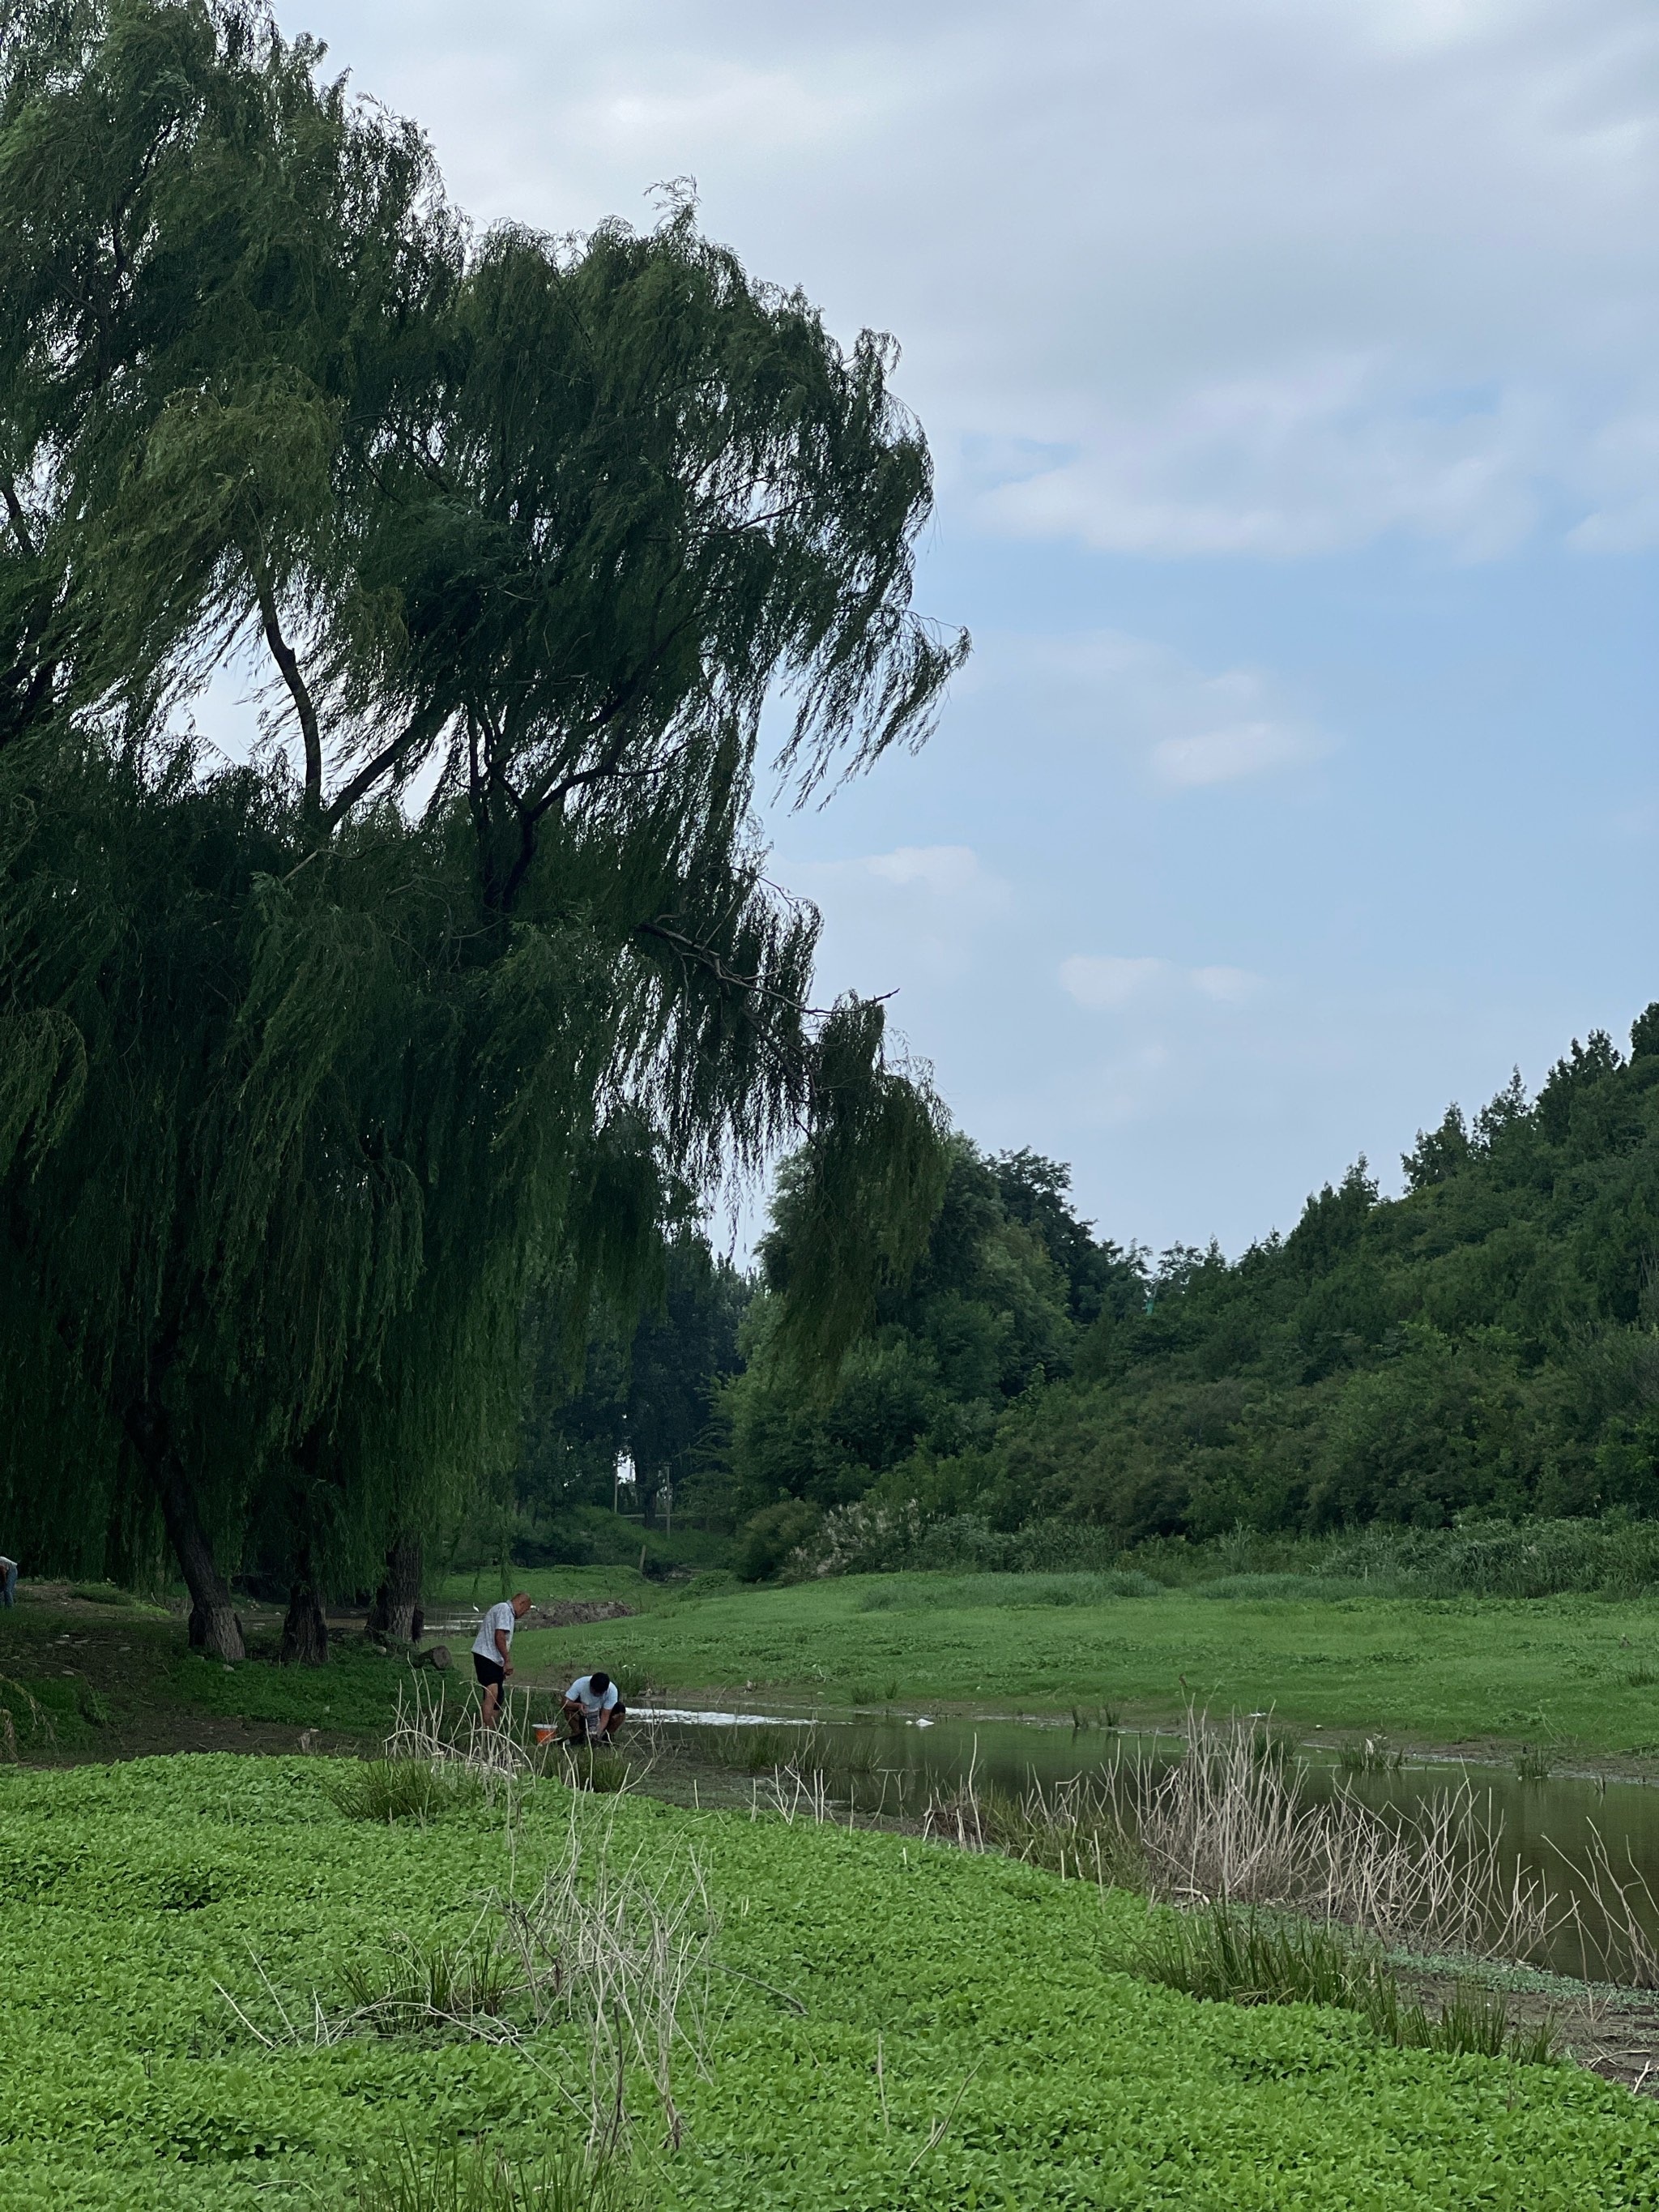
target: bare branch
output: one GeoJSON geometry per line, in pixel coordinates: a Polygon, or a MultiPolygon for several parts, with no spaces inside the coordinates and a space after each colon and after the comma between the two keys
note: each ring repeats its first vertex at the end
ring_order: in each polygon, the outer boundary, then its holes
{"type": "Polygon", "coordinates": [[[305,758],[305,811],[313,823],[320,823],[322,815],[322,749],[319,716],[296,656],[280,629],[275,599],[268,580],[262,570],[256,573],[256,587],[264,633],[270,648],[294,702],[301,730],[305,758]]]}

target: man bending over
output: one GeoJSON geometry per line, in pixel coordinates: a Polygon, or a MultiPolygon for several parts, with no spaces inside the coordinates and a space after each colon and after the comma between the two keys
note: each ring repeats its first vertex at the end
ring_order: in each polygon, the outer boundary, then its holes
{"type": "Polygon", "coordinates": [[[568,1726],[568,1741],[578,1745],[590,1741],[613,1744],[627,1713],[614,1681],[603,1671],[596,1671],[574,1680],[563,1699],[563,1714],[568,1726]]]}
{"type": "Polygon", "coordinates": [[[484,1615],[472,1648],[476,1675],[483,1689],[482,1721],[486,1729],[495,1726],[504,1691],[505,1678],[514,1673],[510,1647],[517,1621],[530,1610],[532,1601],[527,1593],[519,1592],[510,1600],[504,1600],[492,1606],[484,1615]]]}

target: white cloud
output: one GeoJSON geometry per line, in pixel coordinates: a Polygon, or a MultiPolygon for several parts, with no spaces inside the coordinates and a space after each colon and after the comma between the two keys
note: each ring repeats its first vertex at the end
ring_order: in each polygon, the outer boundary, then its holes
{"type": "Polygon", "coordinates": [[[1009,885],[985,867],[973,849],[963,846],[902,847],[894,851],[842,860],[778,861],[782,879],[817,902],[824,919],[817,987],[821,994],[850,988],[887,992],[911,981],[950,982],[964,976],[973,966],[986,932],[1009,914],[1013,902],[1009,885]]]}
{"type": "Polygon", "coordinates": [[[1250,777],[1316,757],[1322,748],[1313,738],[1296,730],[1260,720],[1186,737],[1162,739],[1152,748],[1152,763],[1157,775],[1176,787],[1197,787],[1250,777]]]}
{"type": "Polygon", "coordinates": [[[1061,962],[1059,975],[1062,988],[1079,1004],[1094,1011],[1123,1007],[1175,972],[1169,963],[1159,959],[1103,956],[1073,956],[1061,962]]]}
{"type": "Polygon", "coordinates": [[[1266,988],[1264,979],[1250,971],[1228,966],[1208,966],[1192,970],[1191,980],[1195,988],[1206,996],[1225,1005],[1243,1005],[1256,998],[1266,988]]]}
{"type": "MultiPolygon", "coordinates": [[[[708,224],[767,276],[804,283],[839,328],[891,327],[907,345],[906,386],[932,433],[947,495],[969,501],[982,527],[1148,552],[1289,556],[1407,532],[1476,558],[1601,511],[1600,455],[1621,426],[1650,416],[1659,326],[1650,246],[1659,165],[1659,18],[1648,0],[951,0],[783,9],[756,0],[684,0],[667,12],[642,0],[509,0],[469,11],[432,0],[308,0],[304,13],[366,84],[427,123],[461,198],[477,213],[568,228],[642,208],[653,178],[696,175],[708,224]]],[[[1621,525],[1582,533],[1581,547],[1623,545],[1658,531],[1659,457],[1620,492],[1621,525]]]]}
{"type": "Polygon", "coordinates": [[[1042,726],[1109,744],[1143,767],[1153,788],[1176,793],[1268,775],[1310,763],[1333,750],[1333,741],[1268,672],[1244,666],[1207,672],[1154,641],[1109,629],[1059,634],[992,633],[978,640],[975,659],[959,686],[952,714],[1008,728],[1042,726]]]}
{"type": "MultiPolygon", "coordinates": [[[[695,174],[708,224],[767,276],[803,283],[846,331],[866,322],[896,331],[949,495],[969,500],[983,527],[1149,552],[1288,556],[1405,532],[1478,557],[1599,510],[1598,453],[1621,424],[1650,416],[1659,327],[1650,247],[1659,166],[1659,18],[1648,0],[1035,0],[782,9],[755,0],[685,0],[667,12],[644,1],[512,0],[468,11],[431,0],[308,0],[304,12],[368,87],[410,107],[432,131],[459,195],[477,213],[569,228],[617,213],[640,217],[653,179],[695,174]]],[[[1626,528],[1580,536],[1587,549],[1658,530],[1659,457],[1620,495],[1626,528]]]]}
{"type": "Polygon", "coordinates": [[[1116,1011],[1137,1003],[1152,1003],[1162,1008],[1193,991],[1216,1002],[1237,1006],[1255,998],[1266,988],[1263,979],[1246,970],[1227,966],[1206,966],[1188,970],[1162,958],[1073,955],[1061,961],[1058,972],[1060,987],[1079,1005],[1091,1011],[1116,1011]]]}
{"type": "Polygon", "coordinates": [[[1003,888],[987,875],[973,849],[961,846],[902,847],[889,854],[874,855],[848,863],[832,864],[844,870],[864,871],[880,880],[901,887],[915,887],[936,897],[964,899],[981,908],[1000,907],[1006,901],[1003,888]]]}

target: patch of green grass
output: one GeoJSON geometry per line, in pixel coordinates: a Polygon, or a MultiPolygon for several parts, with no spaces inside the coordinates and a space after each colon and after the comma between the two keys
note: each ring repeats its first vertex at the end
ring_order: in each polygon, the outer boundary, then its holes
{"type": "MultiPolygon", "coordinates": [[[[321,1667],[283,1666],[270,1651],[257,1653],[235,1668],[198,1654],[180,1651],[173,1669],[170,1687],[179,1703],[216,1715],[240,1717],[294,1727],[323,1729],[378,1736],[390,1729],[400,1692],[407,1696],[413,1675],[406,1660],[363,1644],[342,1642],[321,1667]]],[[[469,1696],[468,1684],[458,1663],[444,1685],[446,1698],[459,1704],[469,1696]]]]}
{"type": "Polygon", "coordinates": [[[109,1583],[78,1583],[71,1586],[70,1595],[79,1601],[123,1608],[137,1607],[143,1602],[133,1593],[109,1583]]]}
{"type": "Polygon", "coordinates": [[[1364,1585],[1356,1581],[1291,1572],[1244,1572],[1221,1577],[1193,1586],[1193,1595],[1212,1601],[1285,1603],[1293,1601],[1328,1604],[1364,1595],[1364,1585]]]}
{"type": "MultiPolygon", "coordinates": [[[[1190,1695],[1216,1711],[1266,1710],[1297,1735],[1372,1735],[1401,1744],[1535,1741],[1542,1710],[1552,1737],[1592,1752],[1615,1753],[1652,1738],[1651,1698],[1630,1682],[1627,1644],[1651,1648],[1659,1622],[1659,1600],[1571,1595],[1534,1599],[1346,1597],[1217,1603],[1199,1586],[1123,1601],[1044,1602],[1038,1587],[1104,1577],[911,1575],[839,1578],[710,1598],[605,1625],[608,1665],[637,1667],[669,1690],[739,1688],[841,1704],[880,1705],[886,1684],[901,1683],[907,1704],[1068,1713],[1073,1706],[1113,1705],[1128,1723],[1176,1719],[1190,1695]]],[[[520,1632],[520,1674],[544,1669],[547,1679],[586,1658],[592,1632],[520,1632]]]]}

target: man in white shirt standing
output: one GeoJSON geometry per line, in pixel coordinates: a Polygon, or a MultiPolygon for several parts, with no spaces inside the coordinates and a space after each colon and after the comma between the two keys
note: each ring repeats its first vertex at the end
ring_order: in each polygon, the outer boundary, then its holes
{"type": "Polygon", "coordinates": [[[516,1623],[530,1610],[532,1601],[527,1593],[520,1592],[492,1606],[484,1615],[472,1647],[476,1676],[483,1690],[482,1722],[486,1728],[494,1727],[503,1695],[505,1678],[512,1674],[511,1645],[516,1623]]]}

